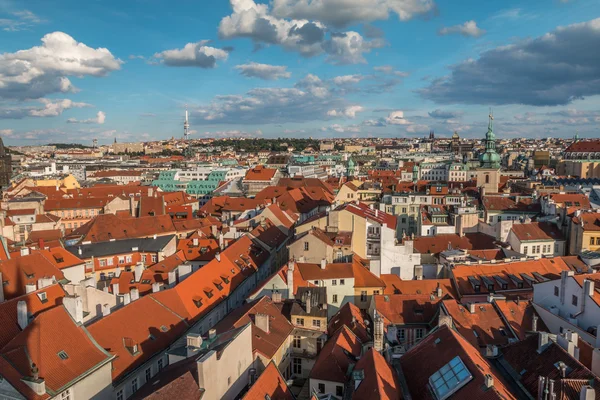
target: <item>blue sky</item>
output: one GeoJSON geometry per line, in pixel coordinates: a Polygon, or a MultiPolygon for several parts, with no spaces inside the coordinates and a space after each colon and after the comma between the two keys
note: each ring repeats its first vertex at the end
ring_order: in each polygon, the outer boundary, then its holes
{"type": "Polygon", "coordinates": [[[183,1],[143,0],[114,1],[34,0],[28,1],[0,0],[0,134],[8,144],[33,144],[76,141],[89,144],[94,137],[102,143],[161,139],[181,136],[184,108],[189,107],[193,137],[259,136],[266,137],[402,137],[423,136],[433,129],[439,137],[450,136],[455,129],[464,137],[483,137],[489,107],[493,107],[498,137],[572,137],[577,130],[582,137],[600,137],[600,18],[597,0],[541,0],[496,2],[435,0],[281,0],[183,1]]]}

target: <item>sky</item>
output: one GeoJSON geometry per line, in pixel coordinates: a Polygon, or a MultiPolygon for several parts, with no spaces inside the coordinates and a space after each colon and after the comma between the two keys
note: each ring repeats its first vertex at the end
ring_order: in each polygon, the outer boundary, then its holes
{"type": "Polygon", "coordinates": [[[9,145],[34,145],[55,142],[77,142],[90,145],[94,138],[102,143],[158,140],[182,136],[185,110],[189,109],[192,138],[249,137],[388,137],[395,138],[428,136],[431,129],[439,137],[450,137],[454,131],[467,138],[484,137],[491,108],[498,139],[565,137],[600,137],[600,8],[598,0],[459,1],[445,0],[177,0],[76,0],[0,0],[0,137],[9,145]]]}

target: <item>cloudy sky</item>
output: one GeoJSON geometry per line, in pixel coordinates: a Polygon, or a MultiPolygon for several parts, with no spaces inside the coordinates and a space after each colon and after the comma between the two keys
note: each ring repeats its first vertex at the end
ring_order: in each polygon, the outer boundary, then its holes
{"type": "Polygon", "coordinates": [[[193,137],[255,136],[270,137],[424,137],[432,128],[438,137],[449,137],[455,130],[465,137],[483,137],[489,108],[493,108],[499,138],[540,137],[600,137],[600,8],[597,0],[533,0],[525,1],[435,0],[177,0],[85,0],[26,1],[0,0],[0,135],[8,144],[34,144],[75,141],[89,144],[94,137],[102,143],[181,137],[184,109],[189,108],[193,137]]]}

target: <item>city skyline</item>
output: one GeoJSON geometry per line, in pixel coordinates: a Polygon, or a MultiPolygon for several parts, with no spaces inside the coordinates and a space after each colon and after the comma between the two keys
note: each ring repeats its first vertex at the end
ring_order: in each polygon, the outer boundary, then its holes
{"type": "Polygon", "coordinates": [[[582,138],[600,136],[600,58],[589,50],[600,47],[600,13],[593,1],[532,1],[524,5],[514,0],[496,4],[423,0],[334,0],[329,2],[277,0],[269,2],[234,0],[206,6],[186,0],[174,8],[171,2],[150,1],[90,3],[83,9],[72,1],[22,3],[0,0],[0,26],[3,43],[0,59],[0,135],[9,146],[58,142],[78,142],[147,141],[183,136],[184,109],[189,109],[191,138],[248,137],[424,137],[433,129],[438,137],[449,138],[455,130],[464,138],[481,138],[485,134],[489,106],[494,108],[497,139],[572,137],[577,131],[582,138]]]}

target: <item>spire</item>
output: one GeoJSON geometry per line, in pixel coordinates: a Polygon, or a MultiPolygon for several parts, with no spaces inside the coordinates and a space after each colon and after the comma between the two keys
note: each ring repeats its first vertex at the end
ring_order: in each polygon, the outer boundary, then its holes
{"type": "Polygon", "coordinates": [[[493,119],[494,119],[492,110],[490,107],[489,117],[488,132],[493,132],[493,119]]]}

